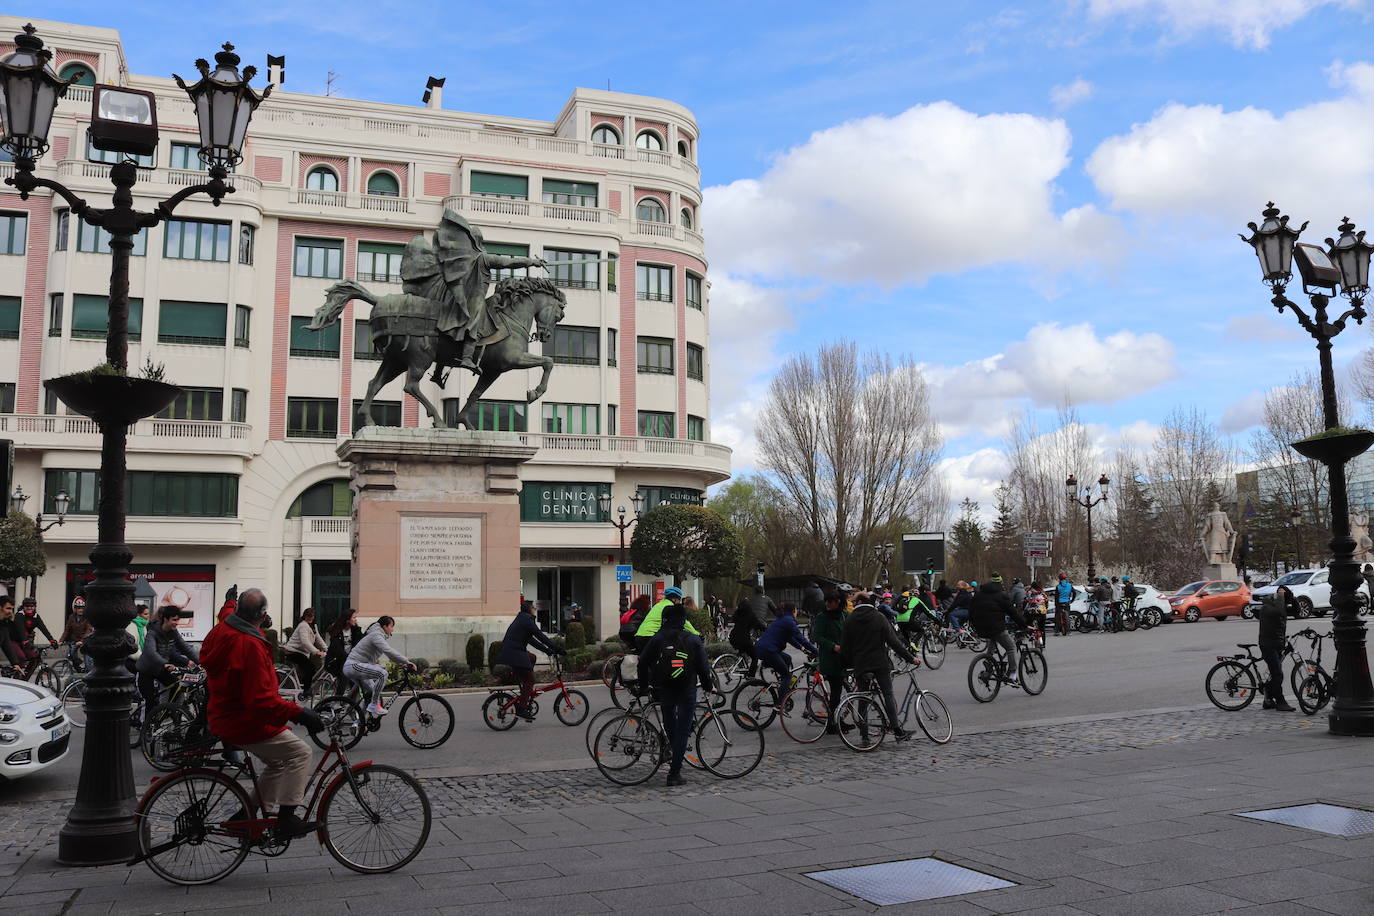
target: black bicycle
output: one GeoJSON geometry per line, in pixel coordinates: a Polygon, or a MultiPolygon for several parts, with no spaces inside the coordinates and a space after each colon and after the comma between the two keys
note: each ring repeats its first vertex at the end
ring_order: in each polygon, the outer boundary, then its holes
{"type": "MultiPolygon", "coordinates": [[[[390,694],[389,710],[404,695],[408,695],[395,717],[402,736],[406,742],[417,748],[428,749],[439,747],[451,736],[455,722],[453,710],[448,701],[438,694],[418,691],[412,682],[410,669],[403,667],[383,689],[384,696],[390,694]]],[[[347,692],[324,699],[313,707],[325,722],[339,721],[338,740],[345,750],[353,749],[365,734],[377,732],[381,728],[382,718],[366,710],[359,685],[346,678],[350,687],[347,692]]],[[[322,748],[328,748],[322,733],[312,733],[312,739],[322,748]]]]}
{"type": "Polygon", "coordinates": [[[1018,668],[1018,680],[1014,683],[1009,676],[1009,660],[1005,650],[1000,643],[991,640],[989,650],[974,657],[968,671],[968,684],[971,694],[976,701],[984,703],[992,702],[998,695],[1003,684],[1014,684],[1030,695],[1039,695],[1045,688],[1048,677],[1048,666],[1044,653],[1033,646],[1025,632],[1018,632],[1015,638],[1019,655],[1018,668]]]}

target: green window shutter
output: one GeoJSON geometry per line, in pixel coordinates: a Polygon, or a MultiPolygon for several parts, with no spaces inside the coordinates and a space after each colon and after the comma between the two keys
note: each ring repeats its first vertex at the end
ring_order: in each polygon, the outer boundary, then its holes
{"type": "MultiPolygon", "coordinates": [[[[79,339],[104,339],[108,332],[108,299],[103,296],[83,294],[74,294],[73,300],[71,337],[79,339]]],[[[141,338],[141,330],[143,311],[143,302],[141,298],[130,298],[129,303],[128,331],[130,339],[137,340],[141,338]]]]}
{"type": "Polygon", "coordinates": [[[227,304],[164,300],[160,303],[159,322],[159,338],[161,342],[213,345],[224,345],[226,338],[227,304]]]}
{"type": "Polygon", "coordinates": [[[528,177],[524,176],[482,172],[472,172],[470,178],[471,193],[481,195],[496,195],[528,199],[528,177]]]}
{"type": "Polygon", "coordinates": [[[395,254],[404,254],[405,245],[371,242],[367,242],[363,241],[358,243],[358,251],[364,253],[384,254],[388,255],[395,254]]]}
{"type": "Polygon", "coordinates": [[[302,356],[315,356],[338,357],[340,352],[340,327],[338,323],[317,331],[310,330],[308,326],[313,319],[303,316],[290,316],[290,347],[291,355],[302,356]]]}
{"type": "Polygon", "coordinates": [[[347,481],[335,481],[333,487],[332,516],[352,516],[352,493],[347,481]]]}
{"type": "Polygon", "coordinates": [[[543,192],[585,196],[596,196],[600,187],[596,183],[576,182],[551,179],[543,179],[543,192]]]}
{"type": "Polygon", "coordinates": [[[0,300],[0,339],[18,339],[19,335],[21,310],[21,298],[11,296],[2,296],[0,300]]]}
{"type": "Polygon", "coordinates": [[[518,257],[528,257],[530,249],[528,245],[493,242],[484,242],[483,246],[487,253],[491,254],[518,257]]]}

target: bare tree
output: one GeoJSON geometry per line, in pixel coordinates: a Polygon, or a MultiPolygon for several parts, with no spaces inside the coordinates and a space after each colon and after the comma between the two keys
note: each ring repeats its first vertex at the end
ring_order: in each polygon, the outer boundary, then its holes
{"type": "Polygon", "coordinates": [[[761,463],[772,473],[799,520],[795,536],[806,538],[817,561],[844,577],[860,581],[877,569],[869,553],[873,543],[893,539],[903,525],[923,526],[942,519],[945,497],[936,468],[944,443],[930,416],[928,386],[913,358],[892,359],[876,352],[860,353],[853,342],[842,342],[790,358],[775,377],[757,425],[761,463]]]}
{"type": "Polygon", "coordinates": [[[1224,495],[1232,492],[1234,460],[1231,452],[1206,414],[1194,407],[1176,407],[1166,416],[1146,463],[1160,555],[1149,564],[1168,585],[1181,585],[1196,577],[1204,561],[1198,541],[1200,520],[1210,508],[1209,498],[1219,492],[1224,495]]]}
{"type": "Polygon", "coordinates": [[[1005,441],[1010,467],[1007,483],[1016,516],[1025,530],[1055,532],[1054,561],[1062,570],[1073,567],[1086,542],[1081,509],[1075,509],[1066,499],[1064,483],[1070,473],[1094,480],[1100,472],[1089,466],[1094,459],[1090,436],[1073,408],[1066,406],[1057,411],[1053,428],[1042,430],[1034,414],[1028,411],[1015,421],[1005,441]]]}
{"type": "Polygon", "coordinates": [[[1326,517],[1327,493],[1327,477],[1324,466],[1315,461],[1303,458],[1290,448],[1291,443],[1324,430],[1320,386],[1316,374],[1309,372],[1295,374],[1288,384],[1271,389],[1265,396],[1263,425],[1252,434],[1249,451],[1252,459],[1260,468],[1259,474],[1265,478],[1263,492],[1278,490],[1289,507],[1298,509],[1306,519],[1319,520],[1326,517]]]}

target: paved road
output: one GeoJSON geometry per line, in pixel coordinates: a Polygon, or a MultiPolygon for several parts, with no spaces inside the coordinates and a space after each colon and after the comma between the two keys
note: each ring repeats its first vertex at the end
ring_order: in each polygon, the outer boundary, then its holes
{"type": "MultiPolygon", "coordinates": [[[[950,648],[941,670],[921,673],[920,684],[941,694],[951,709],[957,736],[1039,722],[1206,706],[1201,681],[1217,655],[1236,652],[1236,642],[1254,642],[1256,623],[1233,618],[1223,622],[1176,623],[1136,633],[1074,635],[1061,639],[1050,637],[1047,652],[1051,673],[1046,691],[1039,698],[1004,690],[992,705],[973,701],[965,683],[971,652],[950,648]]],[[[380,733],[366,737],[354,753],[402,766],[421,776],[456,777],[593,768],[584,746],[584,729],[561,726],[546,703],[538,721],[499,734],[481,723],[480,705],[486,694],[450,695],[457,721],[453,735],[443,748],[425,751],[406,746],[394,724],[387,722],[380,733]]],[[[71,753],[58,766],[0,789],[0,803],[72,798],[79,768],[81,731],[77,730],[71,753]]],[[[774,727],[768,732],[769,753],[790,753],[801,750],[774,727]]],[[[609,704],[604,687],[585,687],[594,711],[609,704]]],[[[135,779],[140,788],[146,785],[153,772],[136,754],[135,779]]],[[[1330,629],[1329,619],[1290,623],[1290,633],[1309,623],[1320,633],[1330,629]]]]}

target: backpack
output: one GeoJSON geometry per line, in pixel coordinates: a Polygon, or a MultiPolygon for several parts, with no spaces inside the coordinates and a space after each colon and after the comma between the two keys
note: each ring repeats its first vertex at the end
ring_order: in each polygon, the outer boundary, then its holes
{"type": "Polygon", "coordinates": [[[620,638],[624,641],[633,640],[644,619],[648,614],[648,610],[636,610],[631,613],[627,622],[622,624],[619,633],[620,638]]]}
{"type": "Polygon", "coordinates": [[[687,686],[692,683],[690,666],[693,636],[684,630],[669,631],[666,636],[650,672],[650,681],[654,687],[662,689],[687,686]]]}

